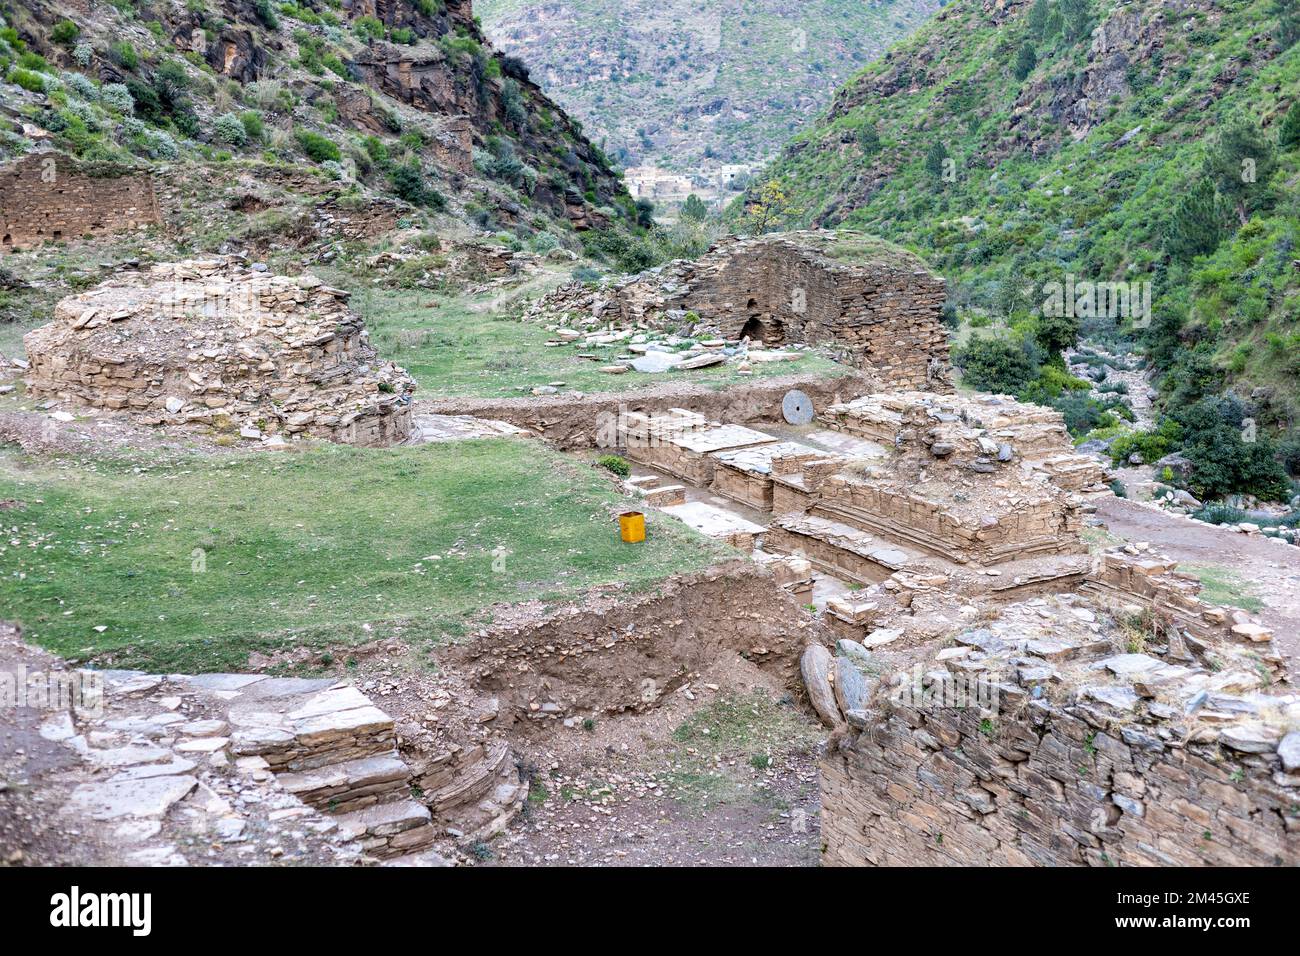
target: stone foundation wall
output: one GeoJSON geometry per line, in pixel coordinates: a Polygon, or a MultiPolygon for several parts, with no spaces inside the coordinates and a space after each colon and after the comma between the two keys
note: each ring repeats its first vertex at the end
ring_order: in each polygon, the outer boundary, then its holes
{"type": "Polygon", "coordinates": [[[1207,604],[1198,595],[1202,587],[1196,576],[1176,571],[1176,563],[1153,553],[1128,554],[1121,548],[1103,554],[1081,588],[1083,592],[1146,610],[1157,619],[1168,624],[1175,633],[1175,646],[1171,648],[1171,658],[1185,662],[1197,660],[1207,662],[1215,647],[1223,643],[1247,646],[1276,677],[1285,675],[1285,661],[1273,645],[1274,632],[1242,612],[1207,604]]]}
{"type": "Polygon", "coordinates": [[[882,712],[859,712],[858,725],[837,739],[821,765],[822,829],[828,865],[1296,865],[1300,860],[1300,774],[1282,774],[1277,755],[1240,755],[1214,745],[1186,747],[1134,726],[1104,727],[1080,708],[1035,700],[1013,715],[987,721],[976,708],[927,710],[890,705],[882,712]]]}
{"type": "Polygon", "coordinates": [[[78,238],[88,234],[111,233],[159,223],[160,217],[151,177],[140,174],[93,175],[70,158],[58,153],[46,152],[32,154],[0,168],[0,250],[7,251],[34,246],[46,241],[78,238]]]}
{"type": "Polygon", "coordinates": [[[960,516],[939,502],[908,494],[894,486],[852,481],[837,476],[829,478],[818,487],[819,496],[812,512],[889,536],[943,556],[958,556],[987,563],[1035,555],[1077,552],[1082,520],[1077,503],[1065,498],[1049,497],[1018,502],[1016,508],[995,514],[960,516]]]}

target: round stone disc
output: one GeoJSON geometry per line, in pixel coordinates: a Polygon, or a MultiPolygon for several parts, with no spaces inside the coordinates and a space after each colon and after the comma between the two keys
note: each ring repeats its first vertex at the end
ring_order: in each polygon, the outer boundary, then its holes
{"type": "Polygon", "coordinates": [[[804,425],[809,423],[814,419],[815,410],[811,400],[802,390],[794,389],[786,393],[782,402],[782,411],[785,421],[792,425],[804,425]]]}

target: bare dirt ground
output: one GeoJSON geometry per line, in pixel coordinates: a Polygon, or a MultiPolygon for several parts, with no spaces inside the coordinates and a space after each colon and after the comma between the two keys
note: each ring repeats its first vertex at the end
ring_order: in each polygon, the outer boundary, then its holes
{"type": "Polygon", "coordinates": [[[816,763],[826,732],[802,712],[780,684],[747,662],[737,658],[717,662],[647,715],[623,716],[514,743],[533,785],[525,814],[479,853],[488,865],[761,866],[812,866],[820,860],[818,773],[816,763]]]}
{"type": "MultiPolygon", "coordinates": [[[[69,749],[41,736],[39,727],[52,711],[36,706],[12,707],[4,700],[6,712],[0,723],[0,849],[0,866],[113,865],[121,862],[113,850],[97,837],[102,826],[88,819],[80,820],[57,812],[80,778],[76,771],[76,759],[69,749]]],[[[59,669],[54,657],[20,642],[5,629],[0,628],[0,670],[21,678],[59,669]]]]}
{"type": "Polygon", "coordinates": [[[1155,548],[1184,565],[1209,565],[1229,569],[1251,588],[1264,606],[1256,615],[1275,632],[1275,642],[1293,670],[1300,666],[1300,548],[1276,544],[1262,536],[1246,534],[1171,514],[1153,506],[1115,497],[1099,498],[1098,513],[1111,533],[1131,541],[1150,541],[1155,548]]]}

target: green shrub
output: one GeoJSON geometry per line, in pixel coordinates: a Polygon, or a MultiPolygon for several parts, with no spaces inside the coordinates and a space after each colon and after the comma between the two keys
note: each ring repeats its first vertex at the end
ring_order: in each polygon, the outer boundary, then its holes
{"type": "Polygon", "coordinates": [[[80,28],[72,20],[64,19],[55,24],[50,33],[50,40],[58,45],[68,46],[72,44],[80,34],[80,28]]]}
{"type": "Polygon", "coordinates": [[[42,74],[24,69],[15,67],[9,72],[7,80],[28,91],[39,93],[45,90],[45,79],[42,74]]]}
{"type": "Polygon", "coordinates": [[[134,111],[134,101],[128,88],[124,84],[114,83],[103,84],[99,92],[99,97],[104,106],[110,110],[125,115],[131,115],[134,111]]]}
{"type": "Polygon", "coordinates": [[[346,66],[336,54],[332,53],[328,53],[322,57],[322,64],[332,72],[344,80],[350,80],[351,78],[346,66]]]}
{"type": "Polygon", "coordinates": [[[278,30],[280,24],[271,0],[254,0],[254,11],[258,19],[263,25],[272,30],[278,30]]]}
{"type": "Polygon", "coordinates": [[[425,183],[423,173],[417,161],[396,167],[390,174],[390,184],[394,193],[404,200],[413,204],[438,209],[445,207],[445,198],[437,190],[430,187],[425,183]]]}
{"type": "Polygon", "coordinates": [[[372,161],[381,165],[388,163],[390,159],[389,151],[386,145],[374,135],[368,135],[363,141],[363,148],[372,161]]]}
{"type": "Polygon", "coordinates": [[[1192,516],[1198,520],[1215,525],[1230,524],[1238,524],[1244,521],[1248,521],[1249,517],[1245,511],[1223,505],[1209,505],[1193,513],[1192,516]]]}
{"type": "Polygon", "coordinates": [[[1145,463],[1153,463],[1168,454],[1176,448],[1182,439],[1182,428],[1173,418],[1164,418],[1157,429],[1146,431],[1134,431],[1123,434],[1114,439],[1108,450],[1113,461],[1118,464],[1127,460],[1134,452],[1138,452],[1145,463]]]}
{"type": "Polygon", "coordinates": [[[982,391],[1015,395],[1022,391],[1037,375],[1039,371],[1036,355],[1028,342],[1018,342],[1009,338],[987,336],[971,337],[967,345],[953,351],[953,361],[962,371],[962,383],[970,387],[982,391]]]}
{"type": "Polygon", "coordinates": [[[607,470],[613,474],[621,478],[626,479],[631,476],[631,467],[627,461],[621,456],[611,454],[602,456],[597,459],[597,465],[607,470]]]}
{"type": "Polygon", "coordinates": [[[341,158],[341,153],[337,145],[322,135],[308,130],[299,130],[296,134],[296,140],[303,153],[317,163],[328,161],[338,162],[341,158]]]}
{"type": "Polygon", "coordinates": [[[261,142],[265,134],[263,119],[259,111],[249,110],[240,114],[239,119],[245,131],[247,139],[256,142],[261,142]]]}
{"type": "Polygon", "coordinates": [[[109,49],[109,57],[116,64],[126,70],[133,71],[139,66],[140,58],[135,48],[130,42],[123,40],[113,44],[109,49]]]}
{"type": "Polygon", "coordinates": [[[359,18],[353,23],[353,30],[356,36],[364,42],[370,42],[382,40],[385,34],[385,28],[383,23],[375,17],[367,15],[359,18]]]}
{"type": "Polygon", "coordinates": [[[248,139],[248,134],[243,123],[240,118],[232,113],[226,113],[216,118],[213,124],[213,138],[216,142],[223,143],[238,147],[244,146],[248,139]]]}

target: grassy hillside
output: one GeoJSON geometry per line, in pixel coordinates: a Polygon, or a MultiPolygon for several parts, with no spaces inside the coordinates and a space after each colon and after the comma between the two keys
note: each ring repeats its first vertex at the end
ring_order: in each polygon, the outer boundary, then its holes
{"type": "Polygon", "coordinates": [[[693,172],[705,157],[729,163],[754,163],[765,159],[820,112],[839,83],[938,8],[938,0],[757,0],[636,0],[619,4],[616,16],[605,0],[480,0],[475,6],[495,43],[528,62],[542,86],[585,124],[588,132],[624,164],[648,163],[693,172]]]}
{"type": "MultiPolygon", "coordinates": [[[[1294,407],[1300,395],[1300,276],[1295,264],[1300,170],[1300,48],[1300,17],[1295,0],[1143,0],[1117,5],[1101,0],[1026,0],[1004,4],[958,0],[838,92],[826,116],[792,141],[735,213],[742,226],[761,207],[785,224],[853,225],[893,239],[922,253],[952,281],[953,324],[960,324],[968,380],[1067,404],[1079,433],[1101,424],[1107,441],[1128,413],[1122,401],[1083,403],[1057,355],[1076,333],[1113,354],[1145,354],[1160,388],[1163,432],[1156,438],[1119,441],[1116,452],[1199,451],[1229,440],[1231,455],[1203,466],[1190,485],[1201,493],[1286,493],[1263,458],[1278,455],[1296,468],[1294,407]],[[1152,309],[1109,309],[1093,298],[1098,315],[1052,316],[1050,283],[1120,283],[1149,283],[1152,309]]],[[[1092,352],[1089,362],[1115,362],[1104,353],[1092,352]]]]}

